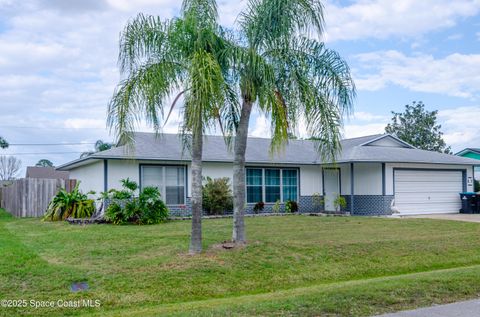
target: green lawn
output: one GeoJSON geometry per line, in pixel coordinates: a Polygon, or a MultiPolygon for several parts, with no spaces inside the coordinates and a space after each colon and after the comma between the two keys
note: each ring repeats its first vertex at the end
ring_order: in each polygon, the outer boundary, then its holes
{"type": "Polygon", "coordinates": [[[299,216],[250,218],[246,220],[249,243],[244,249],[224,250],[211,246],[230,237],[231,219],[204,220],[204,254],[193,257],[186,255],[190,225],[189,221],[177,221],[151,226],[118,226],[104,225],[74,226],[63,223],[43,223],[37,219],[13,219],[0,210],[0,299],[67,300],[89,299],[101,301],[100,308],[0,308],[0,315],[7,316],[23,315],[30,316],[79,315],[118,316],[199,315],[261,315],[362,316],[476,297],[480,292],[480,224],[437,220],[299,216]],[[69,287],[74,281],[88,281],[89,291],[71,293],[69,287]]]}

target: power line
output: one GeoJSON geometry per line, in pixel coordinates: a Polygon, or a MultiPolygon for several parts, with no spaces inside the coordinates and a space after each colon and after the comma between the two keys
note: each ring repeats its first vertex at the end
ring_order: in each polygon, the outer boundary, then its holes
{"type": "Polygon", "coordinates": [[[42,155],[59,154],[74,154],[85,153],[83,152],[39,152],[33,153],[35,152],[30,153],[26,152],[27,153],[1,153],[0,151],[0,155],[8,155],[13,156],[13,155],[17,156],[24,155],[42,155]]]}
{"type": "Polygon", "coordinates": [[[72,145],[93,145],[96,143],[92,142],[79,142],[75,143],[9,143],[9,146],[53,146],[72,145]]]}
{"type": "Polygon", "coordinates": [[[52,130],[75,130],[84,129],[93,130],[91,129],[98,130],[106,130],[109,128],[89,127],[46,127],[40,126],[42,127],[36,126],[22,126],[6,125],[2,125],[0,128],[6,128],[25,129],[38,129],[47,130],[45,129],[52,130]]]}

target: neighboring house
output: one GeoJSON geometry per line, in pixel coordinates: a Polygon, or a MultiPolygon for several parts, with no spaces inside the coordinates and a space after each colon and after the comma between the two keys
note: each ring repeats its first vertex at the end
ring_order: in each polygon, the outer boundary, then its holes
{"type": "MultiPolygon", "coordinates": [[[[480,152],[480,148],[467,148],[463,150],[455,154],[455,155],[463,157],[470,158],[478,160],[480,160],[480,152]]],[[[480,180],[480,161],[478,162],[478,166],[475,166],[475,174],[474,176],[476,180],[480,180]]]]}
{"type": "Polygon", "coordinates": [[[44,167],[32,166],[28,166],[26,170],[26,178],[32,178],[53,179],[59,179],[68,180],[69,178],[69,172],[67,171],[56,170],[54,167],[44,167]]]}
{"type": "MultiPolygon", "coordinates": [[[[280,153],[270,156],[269,151],[270,139],[249,137],[246,158],[247,166],[246,170],[247,210],[251,212],[254,204],[260,200],[266,203],[265,211],[270,211],[276,201],[296,200],[301,212],[319,211],[314,203],[319,194],[324,200],[324,210],[331,211],[335,210],[333,202],[338,195],[345,197],[347,204],[346,210],[356,215],[380,215],[391,214],[391,204],[395,199],[395,205],[401,214],[458,212],[460,207],[459,192],[473,190],[472,181],[474,160],[451,155],[417,149],[393,136],[386,134],[342,140],[342,152],[338,155],[336,164],[322,163],[315,149],[315,141],[303,140],[291,140],[280,153]]],[[[115,148],[72,161],[57,168],[69,172],[70,176],[81,181],[81,188],[85,191],[94,190],[98,192],[121,187],[120,179],[129,178],[139,183],[141,187],[157,186],[172,212],[178,214],[190,214],[191,179],[190,158],[187,150],[183,148],[180,137],[175,134],[166,134],[134,133],[135,148],[120,144],[115,148]]],[[[232,154],[227,148],[221,136],[206,136],[204,142],[203,175],[214,178],[225,177],[232,179],[232,154]]]]}

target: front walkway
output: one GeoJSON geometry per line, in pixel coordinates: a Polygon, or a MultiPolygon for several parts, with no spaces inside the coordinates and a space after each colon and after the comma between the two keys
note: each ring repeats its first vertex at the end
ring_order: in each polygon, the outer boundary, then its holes
{"type": "MultiPolygon", "coordinates": [[[[432,219],[453,220],[459,221],[474,222],[480,222],[480,214],[432,214],[430,215],[422,215],[408,216],[404,216],[402,217],[409,218],[426,218],[432,219]]],[[[480,317],[480,312],[479,315],[480,317]]]]}
{"type": "Polygon", "coordinates": [[[476,317],[480,316],[480,299],[466,301],[443,305],[441,305],[413,310],[381,315],[381,317],[448,317],[476,317]]]}

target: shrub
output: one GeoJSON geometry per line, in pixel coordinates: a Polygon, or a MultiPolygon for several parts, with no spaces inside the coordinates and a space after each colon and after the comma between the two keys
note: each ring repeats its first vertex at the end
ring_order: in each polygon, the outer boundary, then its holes
{"type": "Polygon", "coordinates": [[[314,210],[315,211],[319,211],[319,210],[323,209],[324,201],[324,200],[320,194],[318,193],[314,193],[312,196],[312,203],[314,210]]]}
{"type": "Polygon", "coordinates": [[[336,210],[336,211],[340,211],[345,209],[347,205],[346,199],[345,198],[341,196],[337,196],[334,201],[334,206],[336,210]]]}
{"type": "Polygon", "coordinates": [[[480,192],[480,181],[478,180],[474,180],[474,191],[476,192],[480,192]]]}
{"type": "Polygon", "coordinates": [[[139,205],[139,222],[142,224],[156,224],[167,220],[168,216],[168,209],[164,202],[161,199],[161,195],[159,191],[156,187],[145,187],[141,192],[138,199],[139,205]]]}
{"type": "Polygon", "coordinates": [[[233,197],[228,177],[220,178],[213,179],[209,177],[204,178],[206,181],[203,187],[203,207],[206,213],[210,215],[218,214],[222,214],[226,211],[233,211],[233,197]]]}
{"type": "Polygon", "coordinates": [[[70,217],[77,218],[89,218],[95,213],[95,207],[94,200],[88,199],[87,195],[94,192],[90,192],[87,194],[83,194],[79,189],[80,182],[77,182],[71,192],[67,192],[65,188],[61,188],[59,192],[52,198],[44,215],[43,220],[56,221],[64,220],[70,217]]]}
{"type": "Polygon", "coordinates": [[[116,224],[138,223],[139,224],[156,224],[168,219],[168,208],[162,200],[159,190],[155,187],[146,187],[140,191],[138,197],[135,197],[135,191],[138,190],[138,185],[134,182],[127,179],[122,181],[123,190],[117,190],[113,189],[107,192],[102,194],[103,198],[109,199],[110,203],[105,212],[105,216],[106,220],[116,224]]]}
{"type": "Polygon", "coordinates": [[[277,200],[272,207],[272,211],[275,213],[279,213],[281,208],[280,200],[277,200]]]}
{"type": "Polygon", "coordinates": [[[294,213],[298,212],[298,205],[296,201],[287,200],[285,204],[285,212],[294,213]]]}
{"type": "Polygon", "coordinates": [[[254,213],[258,213],[264,210],[264,206],[265,206],[264,202],[260,201],[261,202],[257,202],[254,206],[253,209],[254,213]]]}
{"type": "Polygon", "coordinates": [[[117,202],[113,202],[108,205],[108,206],[105,211],[105,219],[115,224],[122,224],[126,223],[129,219],[126,219],[121,207],[117,202]]]}

